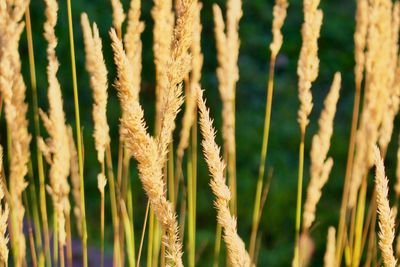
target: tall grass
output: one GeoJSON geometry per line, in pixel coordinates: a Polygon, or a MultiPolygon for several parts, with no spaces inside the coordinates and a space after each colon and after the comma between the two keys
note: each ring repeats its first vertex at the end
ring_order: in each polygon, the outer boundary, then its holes
{"type": "MultiPolygon", "coordinates": [[[[46,71],[47,113],[39,108],[39,87],[36,78],[41,69],[36,69],[32,26],[39,23],[37,17],[31,17],[28,0],[0,1],[0,91],[3,120],[7,129],[5,159],[0,145],[0,266],[75,266],[79,260],[84,267],[96,264],[90,256],[92,242],[99,240],[99,264],[106,267],[112,254],[112,266],[199,266],[206,246],[210,252],[214,248],[213,266],[218,266],[226,255],[226,266],[257,266],[260,246],[269,240],[261,235],[266,226],[262,224],[264,219],[273,225],[274,217],[262,213],[272,180],[264,181],[267,159],[277,151],[268,151],[270,134],[280,136],[271,128],[274,88],[281,85],[275,82],[280,50],[284,44],[282,31],[288,10],[288,1],[276,0],[272,12],[272,31],[261,149],[257,175],[251,181],[255,188],[251,218],[244,218],[239,203],[249,200],[240,194],[247,189],[238,186],[245,177],[237,177],[236,158],[242,151],[237,151],[236,128],[236,88],[239,80],[240,44],[249,40],[240,40],[239,22],[246,19],[241,0],[227,0],[222,9],[216,4],[212,5],[216,51],[216,88],[201,89],[204,58],[201,45],[210,38],[203,29],[202,10],[209,7],[196,0],[155,0],[151,12],[153,20],[154,88],[155,101],[154,132],[150,133],[141,97],[142,79],[143,51],[152,49],[141,40],[146,24],[141,20],[142,6],[141,0],[130,0],[127,15],[122,1],[111,0],[109,36],[105,35],[84,12],[81,16],[83,43],[86,69],[93,98],[92,115],[97,166],[84,166],[85,155],[82,129],[86,127],[80,109],[85,103],[79,101],[77,66],[75,44],[79,39],[73,29],[75,18],[70,0],[59,10],[58,0],[44,0],[44,38],[46,42],[46,71]],[[211,178],[209,182],[214,198],[215,212],[210,203],[205,204],[211,217],[201,218],[198,213],[199,185],[206,177],[199,169],[202,159],[198,159],[198,144],[201,139],[202,153],[211,178]],[[98,236],[92,236],[94,227],[86,222],[86,201],[93,172],[97,173],[98,205],[98,236]],[[216,129],[204,96],[212,89],[218,90],[222,109],[221,119],[222,154],[216,129]],[[70,50],[70,59],[72,90],[63,90],[58,54],[65,44],[70,50]],[[108,126],[110,83],[116,89],[121,109],[119,130],[108,126]],[[134,189],[133,172],[139,177],[147,203],[146,212],[141,219],[134,189]],[[60,45],[57,37],[60,13],[66,9],[69,43],[60,45]],[[216,224],[215,242],[201,243],[202,222],[206,219],[216,224]],[[74,98],[75,137],[64,106],[67,95],[74,98]],[[32,99],[27,100],[24,72],[25,63],[29,68],[32,99]],[[75,255],[75,235],[80,239],[82,250],[81,257],[75,255]],[[107,66],[107,52],[111,47],[115,65],[107,66]],[[27,47],[20,47],[20,38],[26,30],[27,47]],[[35,140],[29,133],[32,116],[35,140]],[[141,225],[140,239],[135,230],[136,225],[141,225]],[[245,230],[245,220],[252,222],[250,228],[245,230]],[[109,79],[115,68],[115,82],[109,79]],[[114,161],[112,157],[114,148],[118,153],[114,161]],[[183,116],[178,115],[185,103],[183,116]]],[[[322,229],[318,203],[323,198],[330,174],[340,160],[329,153],[332,138],[335,134],[335,118],[341,87],[341,75],[337,71],[325,99],[318,123],[319,128],[312,138],[309,155],[307,142],[308,126],[313,123],[313,91],[322,86],[316,82],[321,68],[318,42],[323,24],[323,13],[319,0],[304,0],[299,60],[297,64],[299,108],[297,115],[300,128],[297,188],[296,197],[291,198],[291,208],[296,211],[291,243],[294,247],[292,265],[298,267],[312,266],[342,266],[343,255],[347,266],[396,266],[400,241],[394,248],[398,203],[392,206],[388,178],[385,173],[385,159],[391,147],[400,100],[400,70],[399,51],[400,3],[389,0],[357,0],[356,25],[354,36],[354,100],[345,172],[330,179],[344,178],[343,190],[337,228],[322,229]],[[318,233],[327,233],[326,245],[320,248],[314,238],[318,233]],[[303,203],[303,184],[307,177],[304,170],[310,168],[306,197],[303,203]],[[324,252],[323,263],[312,259],[313,255],[324,252]],[[375,171],[374,188],[369,178],[374,167],[375,171]]],[[[400,169],[397,165],[396,203],[399,197],[400,169]]]]}

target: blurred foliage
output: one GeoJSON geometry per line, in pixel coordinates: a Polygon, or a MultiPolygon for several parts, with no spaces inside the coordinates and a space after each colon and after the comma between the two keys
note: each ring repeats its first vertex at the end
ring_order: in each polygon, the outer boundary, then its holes
{"type": "MultiPolygon", "coordinates": [[[[299,129],[296,119],[298,106],[296,65],[301,45],[302,0],[289,1],[288,16],[283,29],[284,43],[277,61],[269,151],[267,158],[267,169],[272,169],[273,177],[260,228],[262,235],[259,257],[259,266],[289,266],[292,258],[293,248],[298,159],[299,129]]],[[[340,0],[325,0],[320,4],[325,16],[319,43],[320,74],[313,86],[314,107],[306,140],[305,187],[309,181],[308,159],[311,137],[317,130],[317,122],[323,101],[335,72],[340,71],[344,77],[330,153],[335,162],[330,179],[323,191],[323,195],[317,210],[317,219],[311,233],[316,243],[312,266],[320,266],[325,248],[325,243],[328,226],[337,226],[351,120],[354,90],[353,75],[353,38],[355,5],[354,1],[340,0]]],[[[272,0],[243,0],[243,17],[240,24],[241,47],[239,60],[240,78],[237,87],[237,103],[236,118],[237,128],[238,226],[239,233],[247,244],[250,235],[253,201],[257,177],[263,125],[266,94],[265,86],[268,73],[269,52],[268,47],[271,40],[272,0]]],[[[115,76],[115,71],[108,32],[111,26],[111,9],[110,0],[73,1],[74,38],[76,53],[81,119],[84,134],[86,201],[89,241],[90,246],[99,246],[99,215],[100,199],[96,184],[96,176],[100,168],[96,160],[92,135],[93,127],[91,112],[92,100],[88,77],[84,67],[85,59],[79,13],[86,12],[91,20],[98,24],[103,43],[105,57],[109,72],[109,94],[108,117],[111,131],[113,159],[116,167],[117,154],[118,126],[120,111],[115,90],[112,86],[115,76]]],[[[212,260],[215,230],[216,214],[213,204],[214,198],[209,187],[209,175],[199,148],[199,160],[197,212],[197,236],[198,266],[210,266],[212,260]]],[[[221,126],[220,103],[215,72],[217,66],[211,7],[214,1],[204,0],[202,14],[203,31],[202,36],[202,47],[205,58],[202,81],[217,129],[221,126]]],[[[154,68],[152,48],[152,19],[150,13],[153,1],[142,1],[142,18],[147,25],[143,34],[143,65],[141,98],[150,132],[153,128],[154,108],[154,68]]],[[[58,75],[63,90],[64,106],[68,123],[75,126],[67,19],[66,1],[60,1],[59,18],[56,30],[59,41],[57,52],[61,66],[58,75]]],[[[47,110],[46,45],[43,37],[44,1],[31,1],[31,12],[40,108],[47,110]]],[[[146,204],[146,199],[137,176],[135,164],[132,160],[131,169],[134,198],[136,242],[140,240],[146,204]]],[[[30,90],[26,36],[22,35],[20,48],[25,80],[30,90]]],[[[398,139],[394,138],[387,159],[388,177],[394,177],[394,155],[398,139]]],[[[106,252],[111,256],[112,238],[111,227],[106,227],[111,231],[106,233],[106,252]]],[[[126,11],[129,5],[128,0],[122,0],[126,11]]],[[[217,0],[218,4],[225,9],[225,1],[217,0]]],[[[107,200],[106,213],[110,214],[110,206],[107,200]]],[[[106,225],[111,225],[111,216],[108,215],[106,225]]],[[[219,132],[217,140],[221,145],[221,138],[219,132]]],[[[27,100],[31,100],[29,89],[27,100]]],[[[176,130],[175,141],[179,137],[176,130]]],[[[6,142],[2,133],[2,143],[6,142]]],[[[397,128],[393,136],[398,134],[397,128]]]]}

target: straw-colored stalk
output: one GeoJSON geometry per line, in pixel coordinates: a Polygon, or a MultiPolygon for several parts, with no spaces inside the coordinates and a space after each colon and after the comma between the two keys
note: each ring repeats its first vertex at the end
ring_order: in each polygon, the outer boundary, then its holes
{"type": "Polygon", "coordinates": [[[201,52],[201,33],[202,29],[200,16],[202,5],[195,0],[193,4],[195,10],[194,14],[193,31],[193,36],[190,49],[192,55],[190,80],[186,83],[185,102],[185,109],[182,121],[182,127],[180,133],[180,138],[177,149],[175,181],[173,181],[176,192],[174,198],[175,200],[178,193],[178,187],[182,172],[182,163],[185,150],[189,147],[190,140],[192,144],[188,151],[192,153],[187,157],[187,182],[188,224],[188,243],[189,249],[188,253],[189,261],[189,266],[194,266],[195,262],[196,214],[196,185],[197,187],[196,169],[195,165],[197,165],[195,154],[197,153],[196,146],[197,140],[196,113],[196,88],[200,86],[201,72],[203,61],[203,55],[201,52]],[[192,132],[192,140],[190,138],[192,132]]]}
{"type": "MultiPolygon", "coordinates": [[[[44,26],[44,35],[48,45],[46,52],[48,61],[47,71],[48,81],[48,92],[49,110],[48,115],[42,111],[39,111],[44,125],[50,137],[45,141],[40,138],[38,142],[47,161],[51,166],[49,171],[50,185],[47,189],[52,198],[55,217],[57,222],[57,227],[58,231],[56,234],[61,248],[66,245],[66,218],[69,218],[70,211],[69,194],[70,189],[67,178],[70,172],[70,156],[68,135],[63,108],[63,102],[60,85],[57,79],[57,74],[59,63],[55,51],[57,44],[57,40],[54,29],[56,25],[57,21],[58,3],[54,0],[45,0],[46,7],[45,11],[46,19],[44,26]]],[[[59,252],[63,252],[62,248],[59,252]]]]}
{"type": "MultiPolygon", "coordinates": [[[[348,207],[354,211],[356,206],[355,229],[350,231],[355,233],[354,237],[350,235],[349,239],[354,241],[354,247],[352,251],[352,266],[358,266],[361,259],[362,249],[361,244],[367,187],[367,180],[368,173],[374,162],[373,153],[373,149],[376,143],[382,141],[381,136],[380,128],[387,127],[387,120],[386,116],[389,116],[393,82],[393,73],[396,67],[393,63],[392,8],[392,1],[388,0],[374,0],[369,3],[369,10],[368,14],[369,18],[367,42],[367,49],[365,65],[365,83],[366,81],[364,96],[363,109],[361,115],[360,123],[356,138],[356,147],[352,172],[352,177],[349,190],[348,207]]],[[[384,156],[386,153],[386,141],[384,141],[381,148],[384,156]]]]}
{"type": "MultiPolygon", "coordinates": [[[[155,135],[161,136],[162,121],[164,116],[162,103],[167,96],[166,88],[168,88],[168,80],[166,71],[171,57],[171,48],[173,45],[175,15],[173,11],[173,0],[154,0],[154,4],[151,13],[154,22],[153,31],[153,48],[155,68],[155,77],[156,81],[155,90],[155,135]]],[[[146,264],[153,265],[152,261],[153,257],[158,262],[158,251],[159,237],[157,233],[159,230],[159,226],[155,224],[153,213],[153,210],[150,210],[150,224],[150,233],[154,235],[154,240],[148,241],[148,259],[152,259],[146,264]],[[153,255],[150,254],[154,251],[153,255]]],[[[175,207],[175,198],[174,177],[170,175],[171,171],[173,174],[173,145],[171,142],[169,149],[169,158],[171,158],[166,166],[164,166],[166,170],[164,180],[168,185],[168,198],[175,207]]],[[[182,9],[178,8],[176,16],[181,16],[182,9]]],[[[181,7],[181,0],[176,0],[176,5],[181,7]]]]}
{"type": "Polygon", "coordinates": [[[84,169],[83,141],[81,130],[80,115],[80,110],[78,90],[77,75],[76,71],[75,50],[74,39],[73,26],[72,3],[71,5],[72,0],[67,0],[68,33],[69,37],[70,58],[71,62],[72,84],[74,102],[76,137],[77,142],[78,158],[80,179],[81,199],[81,207],[82,221],[81,219],[82,227],[82,262],[84,267],[88,267],[87,240],[86,212],[85,205],[85,196],[84,169]]]}
{"type": "MultiPolygon", "coordinates": [[[[191,73],[189,87],[186,91],[185,100],[185,111],[183,115],[182,124],[182,128],[180,132],[180,138],[179,143],[177,148],[177,171],[179,174],[181,168],[178,164],[182,163],[184,152],[189,145],[190,135],[190,130],[195,121],[196,106],[196,93],[194,88],[200,86],[201,75],[201,71],[203,64],[203,55],[201,52],[201,34],[202,28],[200,19],[200,15],[202,4],[194,1],[195,11],[194,21],[193,28],[193,37],[191,47],[192,62],[191,63],[191,73]]],[[[181,177],[176,177],[177,180],[181,177]]]]}
{"type": "Polygon", "coordinates": [[[26,176],[28,169],[27,165],[30,157],[30,150],[29,146],[31,137],[28,131],[28,121],[26,117],[28,106],[25,102],[25,95],[26,89],[21,72],[21,62],[18,49],[18,44],[24,25],[21,20],[29,1],[20,1],[13,3],[3,0],[0,4],[0,35],[2,36],[0,40],[0,81],[1,95],[5,105],[5,114],[10,143],[9,142],[10,168],[9,177],[11,220],[12,245],[14,257],[14,263],[17,265],[23,265],[26,261],[25,257],[26,251],[25,237],[23,231],[23,221],[25,210],[23,205],[22,196],[27,184],[24,178],[26,176]]]}
{"type": "Polygon", "coordinates": [[[124,12],[122,4],[120,0],[111,0],[112,12],[112,20],[113,26],[116,30],[119,38],[121,39],[122,35],[122,25],[125,20],[126,16],[124,12]]]}
{"type": "MultiPolygon", "coordinates": [[[[7,232],[7,227],[9,216],[9,206],[5,198],[5,193],[3,190],[3,186],[0,186],[0,261],[3,266],[8,266],[8,257],[9,251],[8,247],[9,239],[7,232]],[[5,201],[3,205],[1,201],[5,201]]],[[[3,149],[1,145],[0,147],[0,179],[2,182],[5,181],[5,176],[3,170],[3,149]]]]}
{"type": "MultiPolygon", "coordinates": [[[[47,214],[46,199],[45,178],[43,156],[41,151],[36,143],[35,145],[37,164],[39,183],[39,201],[36,201],[36,189],[35,184],[31,186],[33,192],[32,194],[33,210],[33,214],[35,225],[36,242],[39,250],[39,266],[45,254],[46,263],[50,264],[51,260],[49,248],[50,246],[47,214]],[[42,228],[43,230],[44,246],[42,243],[42,228]],[[42,227],[40,225],[40,215],[42,220],[42,227]],[[38,210],[38,203],[40,208],[38,210]]],[[[28,48],[29,64],[31,87],[31,94],[33,114],[34,128],[35,136],[41,136],[41,133],[39,119],[39,113],[36,76],[36,69],[34,53],[31,19],[29,5],[25,12],[26,36],[28,48]]]]}
{"type": "Polygon", "coordinates": [[[103,56],[102,47],[102,43],[97,26],[94,22],[93,28],[91,28],[86,14],[82,14],[81,18],[84,37],[86,60],[86,68],[90,76],[90,83],[93,93],[94,103],[92,112],[94,123],[94,137],[97,154],[97,158],[101,166],[101,173],[98,174],[98,188],[101,195],[101,243],[102,247],[101,256],[101,267],[104,263],[104,191],[106,183],[105,172],[105,152],[110,143],[109,130],[106,113],[108,92],[107,71],[103,56]]]}
{"type": "Polygon", "coordinates": [[[113,29],[110,33],[114,54],[114,59],[118,72],[118,79],[115,85],[117,89],[123,111],[126,115],[121,118],[121,134],[124,142],[129,153],[135,157],[138,162],[139,176],[142,182],[144,189],[148,196],[153,210],[164,232],[164,243],[166,247],[166,256],[167,264],[172,264],[176,266],[182,266],[182,261],[181,242],[178,237],[178,226],[175,213],[171,204],[165,197],[164,189],[163,172],[162,170],[165,163],[169,145],[172,139],[172,131],[175,126],[174,120],[182,102],[181,92],[182,88],[178,85],[189,70],[190,58],[187,53],[188,48],[190,44],[190,31],[192,6],[190,1],[185,3],[185,10],[178,19],[173,42],[174,46],[167,66],[164,84],[168,86],[162,89],[165,90],[165,96],[162,100],[163,115],[160,131],[156,139],[152,138],[147,132],[143,116],[143,111],[138,101],[134,96],[130,88],[131,84],[126,82],[129,79],[131,66],[120,41],[117,37],[113,29]]]}
{"type": "MultiPolygon", "coordinates": [[[[132,82],[134,82],[134,88],[137,88],[136,93],[138,99],[141,85],[142,57],[142,46],[141,35],[144,30],[145,26],[144,22],[140,21],[141,9],[141,0],[131,0],[128,15],[127,28],[124,40],[127,56],[131,63],[133,73],[131,74],[133,77],[132,82]]],[[[132,236],[127,238],[127,240],[133,240],[131,249],[135,250],[134,243],[134,222],[131,183],[129,177],[129,173],[130,157],[125,149],[124,153],[123,170],[124,177],[122,185],[124,189],[122,191],[123,198],[126,198],[129,220],[131,224],[131,228],[129,232],[132,236]]],[[[128,256],[135,255],[128,252],[128,256]]],[[[135,258],[130,260],[134,262],[135,258]]]]}
{"type": "Polygon", "coordinates": [[[303,231],[308,231],[315,219],[316,213],[316,207],[322,195],[322,189],[328,179],[333,163],[332,157],[327,159],[327,155],[330,147],[331,138],[333,133],[333,124],[336,111],[337,102],[339,98],[339,94],[341,85],[341,77],[340,73],[336,73],[333,80],[331,88],[324,102],[324,108],[319,119],[319,130],[317,134],[313,136],[310,155],[311,160],[310,173],[310,181],[307,190],[307,194],[303,214],[303,231]]]}
{"type": "Polygon", "coordinates": [[[325,253],[324,258],[324,267],[334,267],[335,265],[335,259],[336,243],[335,236],[336,232],[334,227],[329,227],[328,231],[327,240],[327,244],[325,253]]]}
{"type": "Polygon", "coordinates": [[[349,208],[353,208],[357,201],[357,194],[361,184],[362,180],[367,174],[374,161],[373,156],[373,148],[379,137],[379,129],[386,114],[390,99],[391,83],[392,37],[391,28],[392,18],[392,5],[390,0],[375,0],[370,2],[369,11],[369,25],[367,43],[366,63],[365,67],[366,73],[366,85],[364,95],[363,109],[361,114],[360,123],[356,138],[356,147],[349,194],[349,200],[348,204],[349,208]]]}
{"type": "Polygon", "coordinates": [[[267,96],[264,120],[263,140],[262,143],[260,161],[258,178],[257,180],[256,193],[254,202],[252,229],[250,240],[249,253],[252,260],[254,257],[255,247],[259,223],[262,213],[261,204],[261,200],[267,153],[269,136],[270,125],[272,106],[272,102],[274,83],[275,66],[276,58],[281,48],[283,41],[283,36],[281,30],[287,15],[288,2],[285,0],[276,0],[273,10],[273,14],[272,31],[273,39],[269,47],[271,52],[269,67],[270,74],[269,72],[267,87],[267,96]]]}
{"type": "Polygon", "coordinates": [[[229,188],[226,184],[226,178],[224,174],[225,164],[220,155],[220,149],[216,143],[215,140],[216,133],[203,97],[203,93],[201,89],[197,87],[197,101],[200,115],[199,120],[201,131],[203,138],[202,143],[203,151],[211,177],[210,185],[213,192],[216,197],[214,204],[217,211],[217,217],[218,223],[222,226],[224,234],[224,239],[228,252],[228,260],[231,266],[243,266],[247,267],[252,265],[249,255],[246,250],[244,243],[237,233],[237,223],[236,219],[229,210],[229,202],[231,199],[231,192],[229,188]]]}
{"type": "Polygon", "coordinates": [[[393,211],[390,207],[388,196],[388,179],[385,174],[384,163],[379,149],[375,145],[374,149],[374,153],[376,169],[375,182],[375,186],[377,194],[377,209],[379,221],[379,245],[382,255],[384,266],[389,267],[395,267],[397,261],[395,258],[393,248],[393,244],[395,236],[395,219],[393,211]]]}
{"type": "Polygon", "coordinates": [[[302,45],[298,62],[297,73],[299,77],[298,85],[300,105],[298,112],[298,122],[300,126],[301,137],[299,149],[299,164],[298,177],[297,198],[296,213],[295,236],[295,249],[294,253],[293,266],[298,267],[300,263],[299,250],[299,239],[301,223],[302,189],[303,185],[304,153],[304,143],[306,128],[309,122],[308,117],[313,107],[311,89],[312,84],[318,76],[319,69],[318,46],[318,40],[320,35],[320,31],[322,23],[323,13],[318,7],[320,0],[304,0],[303,5],[304,21],[302,27],[302,45]]]}
{"type": "Polygon", "coordinates": [[[336,266],[340,266],[343,248],[344,238],[344,231],[346,220],[346,215],[349,193],[349,188],[354,156],[356,134],[358,123],[360,105],[361,95],[361,87],[365,66],[365,53],[366,41],[368,26],[368,0],[357,0],[356,23],[356,29],[354,35],[354,43],[355,65],[354,69],[355,77],[355,90],[350,137],[348,148],[348,152],[342,198],[339,221],[337,239],[336,260],[335,262],[336,266]]]}
{"type": "Polygon", "coordinates": [[[240,43],[239,34],[239,23],[242,16],[242,0],[228,0],[226,6],[226,24],[224,21],[220,6],[213,4],[214,22],[214,28],[216,40],[218,65],[217,72],[217,76],[219,84],[218,87],[222,102],[222,116],[223,120],[222,131],[222,135],[224,142],[223,148],[224,150],[224,158],[228,165],[228,176],[229,186],[232,193],[232,199],[230,203],[231,210],[236,214],[237,205],[236,188],[236,161],[235,126],[235,110],[236,88],[236,84],[239,78],[238,60],[240,43]]]}

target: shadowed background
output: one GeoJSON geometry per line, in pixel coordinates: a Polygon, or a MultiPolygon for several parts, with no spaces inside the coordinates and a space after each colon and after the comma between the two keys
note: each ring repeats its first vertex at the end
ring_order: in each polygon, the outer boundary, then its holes
{"type": "MultiPolygon", "coordinates": [[[[299,106],[297,95],[297,61],[301,45],[302,0],[289,1],[288,15],[283,27],[284,43],[277,60],[269,146],[267,160],[267,174],[271,169],[272,175],[271,187],[260,224],[262,235],[259,257],[259,266],[290,266],[293,253],[298,157],[298,145],[300,141],[300,133],[297,121],[297,110],[299,106]]],[[[317,122],[322,105],[335,71],[341,71],[343,79],[341,94],[336,115],[330,153],[334,160],[334,167],[317,208],[317,219],[311,230],[316,249],[311,266],[317,266],[322,262],[328,226],[337,226],[339,213],[351,120],[354,90],[353,60],[353,41],[355,2],[346,0],[324,0],[320,5],[324,15],[319,44],[320,69],[319,76],[312,89],[314,105],[306,141],[305,187],[309,179],[308,160],[311,136],[317,131],[317,122]]],[[[266,93],[265,87],[268,73],[269,51],[268,47],[271,40],[272,0],[244,0],[240,32],[241,43],[239,59],[240,78],[237,87],[236,118],[238,209],[238,232],[247,245],[250,237],[253,207],[262,138],[266,93]]],[[[81,0],[72,2],[80,107],[84,139],[85,169],[85,189],[88,226],[88,243],[91,248],[100,246],[100,197],[97,187],[97,174],[100,168],[94,151],[91,90],[85,66],[85,59],[80,21],[80,12],[87,12],[90,20],[96,22],[99,28],[109,74],[109,93],[108,114],[114,162],[116,166],[120,109],[115,90],[112,86],[115,76],[115,71],[108,32],[112,24],[111,5],[109,0],[81,0]]],[[[199,266],[210,266],[212,261],[216,223],[216,212],[213,206],[214,198],[208,184],[210,179],[203,157],[199,148],[196,245],[199,266]]],[[[204,55],[204,64],[201,82],[217,129],[221,128],[220,100],[215,72],[217,65],[212,13],[212,3],[218,3],[224,10],[226,2],[204,0],[201,18],[203,26],[202,39],[202,51],[204,55]]],[[[142,85],[140,96],[149,129],[153,131],[155,108],[155,81],[152,45],[152,29],[153,23],[150,13],[153,1],[143,0],[142,5],[142,20],[147,24],[142,35],[143,55],[142,85]]],[[[67,21],[66,1],[61,0],[56,31],[59,41],[57,52],[61,66],[58,75],[63,91],[64,107],[68,123],[75,126],[67,21]]],[[[31,1],[31,15],[40,108],[47,110],[46,43],[43,37],[44,1],[31,1]]],[[[131,173],[135,219],[135,241],[138,248],[146,205],[146,198],[137,175],[135,163],[132,159],[131,173]]],[[[20,49],[25,81],[28,87],[27,101],[31,102],[26,36],[21,37],[20,49]]],[[[394,176],[398,129],[396,128],[389,149],[386,163],[389,179],[394,176]]],[[[106,256],[112,256],[112,233],[109,197],[106,192],[106,256]]],[[[122,0],[126,13],[130,2],[122,0]]],[[[174,132],[175,141],[179,138],[179,131],[174,132]]],[[[218,130],[217,142],[223,144],[218,130]]],[[[146,244],[142,256],[145,263],[146,244]]],[[[178,115],[177,126],[179,130],[181,123],[178,115]]],[[[2,120],[2,133],[6,126],[2,120]]],[[[0,142],[5,143],[4,133],[0,142]]],[[[30,132],[34,133],[32,122],[30,132]]],[[[221,262],[226,260],[222,255],[221,262]]]]}

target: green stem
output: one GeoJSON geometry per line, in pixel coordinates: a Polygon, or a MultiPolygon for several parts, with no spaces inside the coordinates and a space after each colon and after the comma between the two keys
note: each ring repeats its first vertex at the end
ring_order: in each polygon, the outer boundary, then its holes
{"type": "MultiPolygon", "coordinates": [[[[28,6],[25,13],[26,31],[27,41],[28,45],[28,49],[30,72],[32,95],[32,100],[33,114],[35,134],[37,138],[41,136],[40,129],[39,120],[37,88],[36,75],[34,54],[32,32],[31,26],[30,11],[28,6]]],[[[39,182],[40,209],[42,220],[44,239],[44,248],[46,261],[46,265],[50,266],[51,264],[49,233],[47,213],[46,195],[45,184],[44,166],[42,153],[37,144],[36,145],[36,152],[39,182]]]]}
{"type": "Polygon", "coordinates": [[[220,224],[218,222],[216,229],[215,241],[214,250],[214,258],[213,267],[218,267],[219,265],[220,252],[221,244],[222,228],[220,224]]]}
{"type": "Polygon", "coordinates": [[[249,254],[252,261],[254,260],[255,247],[257,238],[257,234],[262,210],[260,210],[261,200],[263,185],[263,181],[265,173],[265,166],[267,154],[269,135],[271,115],[272,104],[273,90],[273,86],[275,67],[275,56],[271,55],[270,64],[270,74],[268,79],[267,92],[267,99],[264,120],[264,125],[262,146],[260,159],[259,172],[257,183],[255,199],[253,213],[253,219],[249,250],[249,254]]]}
{"type": "Polygon", "coordinates": [[[155,222],[154,213],[151,207],[150,206],[149,225],[148,241],[147,260],[147,266],[152,267],[153,252],[154,242],[154,229],[156,225],[155,222]]]}
{"type": "MultiPolygon", "coordinates": [[[[187,199],[188,205],[188,247],[189,245],[188,253],[188,257],[189,267],[194,267],[195,251],[195,239],[194,214],[193,216],[194,210],[194,195],[193,188],[194,190],[193,182],[192,163],[192,159],[189,155],[187,162],[187,193],[188,201],[187,199]]],[[[188,150],[190,156],[191,152],[191,148],[189,145],[188,150]]]]}
{"type": "Polygon", "coordinates": [[[338,229],[336,254],[335,257],[335,266],[339,267],[341,264],[342,257],[344,245],[344,234],[346,223],[347,208],[349,195],[349,190],[351,175],[353,164],[355,146],[356,136],[359,114],[361,95],[361,79],[356,80],[354,101],[352,119],[351,129],[347,159],[345,176],[340,213],[338,229]]]}
{"type": "Polygon", "coordinates": [[[148,219],[148,216],[150,208],[150,203],[151,202],[147,201],[147,204],[145,216],[143,226],[141,238],[139,248],[137,259],[137,263],[136,266],[140,266],[140,260],[143,246],[144,242],[145,233],[146,231],[146,227],[148,219]]]}
{"type": "Polygon", "coordinates": [[[76,70],[75,55],[74,41],[73,32],[72,15],[71,0],[67,0],[68,22],[69,37],[71,60],[71,67],[73,84],[74,102],[75,111],[76,127],[77,141],[78,153],[79,171],[80,175],[81,205],[82,227],[82,246],[83,266],[86,267],[88,266],[87,246],[87,230],[86,223],[85,200],[84,180],[83,169],[83,162],[82,143],[82,139],[80,121],[79,102],[77,80],[76,70]]]}
{"type": "Polygon", "coordinates": [[[363,230],[363,226],[365,207],[366,196],[367,186],[366,178],[364,178],[360,189],[358,202],[356,216],[356,220],[355,237],[352,262],[352,267],[358,267],[359,265],[362,252],[361,247],[362,236],[363,230]]]}
{"type": "Polygon", "coordinates": [[[111,211],[114,234],[114,255],[113,257],[114,265],[118,266],[120,262],[121,254],[120,249],[119,226],[118,210],[117,203],[117,196],[116,192],[114,175],[113,170],[112,162],[111,151],[109,146],[107,146],[106,151],[106,158],[107,170],[108,182],[110,190],[111,211]]]}
{"type": "MultiPolygon", "coordinates": [[[[29,188],[32,202],[33,218],[35,238],[36,244],[38,251],[39,256],[38,263],[39,266],[44,266],[44,260],[43,247],[41,233],[41,226],[39,217],[39,213],[37,203],[36,192],[36,188],[33,173],[32,166],[32,162],[30,159],[28,167],[28,175],[30,180],[29,183],[29,188]]],[[[26,200],[26,205],[28,209],[27,203],[28,203],[26,200]]]]}
{"type": "Polygon", "coordinates": [[[300,267],[300,253],[299,255],[300,248],[299,239],[300,235],[301,217],[302,195],[303,180],[304,164],[304,148],[305,130],[302,129],[301,134],[301,140],[299,148],[299,162],[298,177],[297,198],[296,213],[295,236],[295,245],[294,258],[294,262],[293,266],[298,267],[300,267]]]}

